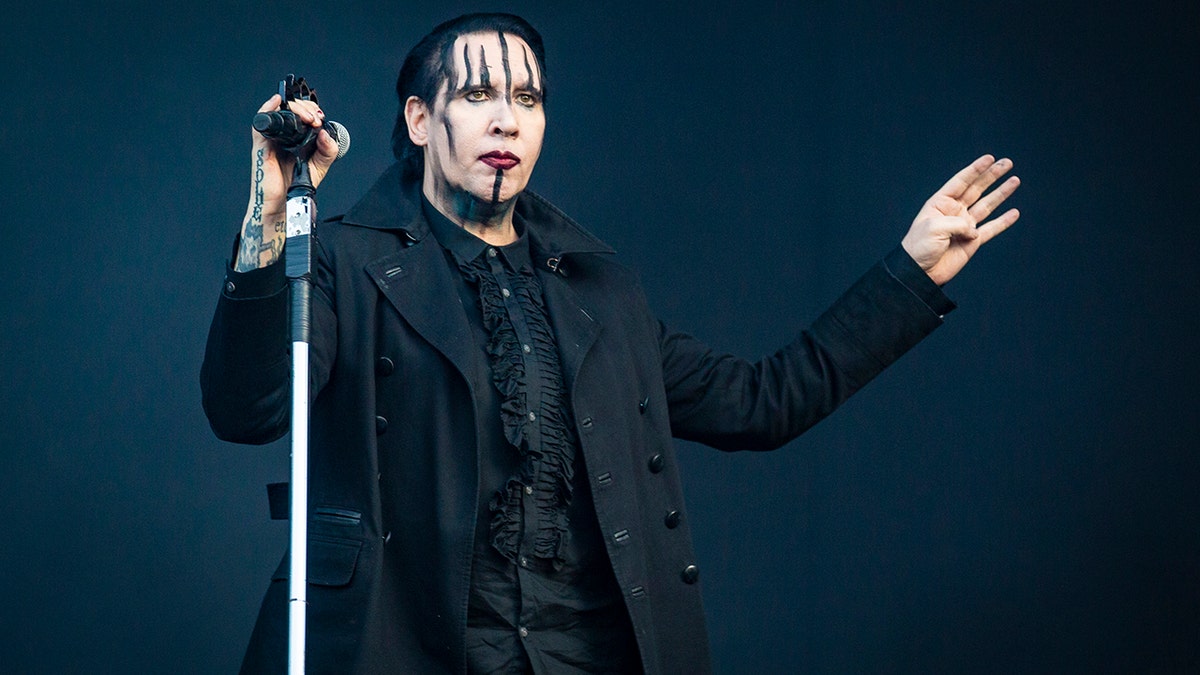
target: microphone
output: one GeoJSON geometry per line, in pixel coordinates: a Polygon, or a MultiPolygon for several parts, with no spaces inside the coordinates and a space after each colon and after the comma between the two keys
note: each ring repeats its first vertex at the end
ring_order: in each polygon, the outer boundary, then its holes
{"type": "MultiPolygon", "coordinates": [[[[292,111],[280,110],[256,114],[252,121],[253,128],[266,137],[275,141],[288,151],[297,152],[314,143],[317,137],[317,129],[309,126],[300,120],[292,111]]],[[[342,158],[348,152],[350,145],[350,135],[343,125],[334,121],[325,120],[323,126],[338,146],[337,159],[342,158]]]]}

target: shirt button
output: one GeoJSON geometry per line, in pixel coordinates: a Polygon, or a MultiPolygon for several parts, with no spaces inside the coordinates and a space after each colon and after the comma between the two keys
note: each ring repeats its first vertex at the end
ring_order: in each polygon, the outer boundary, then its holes
{"type": "Polygon", "coordinates": [[[227,294],[233,294],[236,289],[236,285],[231,281],[227,281],[225,285],[225,290],[227,294]]]}
{"type": "Polygon", "coordinates": [[[522,555],[519,559],[519,562],[522,567],[527,567],[528,565],[528,561],[526,557],[522,555]]]}
{"type": "Polygon", "coordinates": [[[536,414],[533,412],[529,412],[528,414],[528,418],[531,422],[536,420],[536,414]]]}
{"type": "Polygon", "coordinates": [[[511,294],[508,288],[502,288],[501,291],[502,295],[506,298],[510,297],[511,294]]]}
{"type": "Polygon", "coordinates": [[[522,626],[518,628],[518,632],[521,637],[524,638],[528,637],[529,633],[528,629],[526,627],[522,626]]]}
{"type": "Polygon", "coordinates": [[[495,248],[490,247],[488,250],[488,256],[492,258],[496,257],[497,256],[497,252],[495,248]]]}
{"type": "Polygon", "coordinates": [[[531,346],[527,344],[523,344],[522,347],[523,351],[527,354],[531,352],[531,346]]]}
{"type": "Polygon", "coordinates": [[[534,491],[533,487],[531,486],[525,486],[524,491],[527,495],[532,495],[534,491]]]}

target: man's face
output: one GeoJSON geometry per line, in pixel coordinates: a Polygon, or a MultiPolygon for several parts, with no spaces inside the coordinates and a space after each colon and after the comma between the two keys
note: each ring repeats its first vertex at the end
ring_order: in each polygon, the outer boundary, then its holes
{"type": "Polygon", "coordinates": [[[541,150],[546,122],[542,102],[542,78],[535,56],[527,44],[516,35],[496,33],[469,33],[459,37],[452,48],[454,78],[444,83],[430,110],[427,125],[424,187],[426,194],[440,209],[470,220],[477,214],[494,213],[526,187],[541,150]]]}

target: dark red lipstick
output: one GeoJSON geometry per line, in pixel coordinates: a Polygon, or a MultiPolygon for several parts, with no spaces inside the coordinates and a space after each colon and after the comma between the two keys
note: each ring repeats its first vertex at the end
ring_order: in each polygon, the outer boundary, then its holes
{"type": "Polygon", "coordinates": [[[484,154],[479,159],[492,168],[499,170],[509,170],[521,162],[520,158],[514,154],[508,152],[495,151],[484,154]]]}

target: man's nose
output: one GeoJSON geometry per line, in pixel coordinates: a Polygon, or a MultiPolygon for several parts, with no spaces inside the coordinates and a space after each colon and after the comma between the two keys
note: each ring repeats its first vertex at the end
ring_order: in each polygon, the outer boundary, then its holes
{"type": "Polygon", "coordinates": [[[519,132],[519,126],[513,113],[512,104],[506,100],[502,99],[496,102],[494,115],[491,127],[491,134],[515,138],[519,132]]]}

